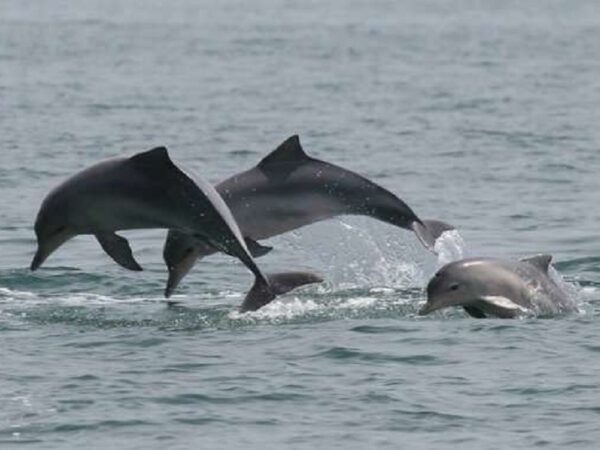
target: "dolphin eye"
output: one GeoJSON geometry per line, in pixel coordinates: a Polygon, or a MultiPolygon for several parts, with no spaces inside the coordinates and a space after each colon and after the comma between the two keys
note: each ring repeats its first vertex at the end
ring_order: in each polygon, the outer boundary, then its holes
{"type": "Polygon", "coordinates": [[[458,290],[459,286],[459,284],[458,283],[454,283],[450,285],[449,289],[453,291],[458,290]]]}

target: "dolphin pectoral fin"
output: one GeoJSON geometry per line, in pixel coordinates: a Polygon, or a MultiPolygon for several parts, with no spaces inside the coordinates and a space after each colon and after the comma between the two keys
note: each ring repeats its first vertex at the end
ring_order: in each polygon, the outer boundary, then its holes
{"type": "Polygon", "coordinates": [[[534,266],[540,270],[544,273],[548,273],[549,266],[552,260],[552,255],[546,254],[537,255],[520,259],[521,262],[526,262],[534,266]]]}
{"type": "Polygon", "coordinates": [[[256,278],[253,286],[246,296],[242,304],[239,308],[240,312],[255,311],[269,303],[279,295],[283,294],[303,285],[321,282],[322,278],[314,274],[307,272],[288,272],[286,273],[267,274],[268,284],[264,279],[256,278]]]}
{"type": "Polygon", "coordinates": [[[473,306],[463,306],[464,309],[466,313],[472,317],[477,318],[486,318],[486,317],[485,313],[478,308],[473,306]]]}
{"type": "Polygon", "coordinates": [[[132,251],[127,240],[124,238],[114,233],[100,233],[95,235],[102,248],[112,259],[124,268],[134,271],[142,271],[142,268],[133,257],[132,251]]]}
{"type": "Polygon", "coordinates": [[[423,220],[420,222],[416,221],[412,223],[411,227],[419,240],[426,249],[436,254],[435,247],[436,240],[446,231],[454,230],[455,227],[447,223],[437,220],[423,220]]]}
{"type": "Polygon", "coordinates": [[[513,318],[519,314],[528,312],[529,310],[506,297],[500,296],[485,296],[481,298],[481,307],[477,309],[482,309],[483,311],[494,315],[501,318],[513,318]]]}
{"type": "Polygon", "coordinates": [[[245,237],[244,239],[247,247],[251,255],[255,258],[263,256],[270,252],[274,248],[269,246],[264,246],[249,237],[245,237]]]}

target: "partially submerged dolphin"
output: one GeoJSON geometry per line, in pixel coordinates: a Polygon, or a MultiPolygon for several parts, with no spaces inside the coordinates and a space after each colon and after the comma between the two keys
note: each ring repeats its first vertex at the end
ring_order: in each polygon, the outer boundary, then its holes
{"type": "Polygon", "coordinates": [[[221,197],[209,183],[199,179],[193,180],[172,162],[165,147],[160,147],[129,157],[114,158],[94,165],[72,176],[49,193],[42,203],[35,224],[38,248],[31,264],[31,270],[36,270],[50,254],[75,235],[84,234],[94,234],[103,248],[118,264],[132,270],[141,270],[126,239],[114,233],[119,230],[147,228],[166,228],[180,232],[240,259],[255,276],[255,282],[241,306],[241,311],[256,310],[280,294],[302,285],[321,281],[319,277],[309,273],[282,273],[265,276],[256,265],[246,246],[238,226],[229,209],[221,197]]]}
{"type": "MultiPolygon", "coordinates": [[[[262,256],[272,249],[261,245],[255,241],[285,233],[316,222],[342,215],[359,215],[368,216],[399,227],[414,231],[422,244],[432,251],[436,240],[443,232],[455,228],[443,222],[434,220],[422,220],[397,196],[360,175],[340,167],[308,156],[302,148],[298,136],[294,134],[253,168],[235,175],[217,185],[216,189],[230,208],[254,256],[262,256]]],[[[170,230],[162,254],[169,270],[169,277],[164,296],[169,297],[181,280],[193,266],[197,259],[215,253],[219,249],[207,242],[198,242],[193,236],[178,230],[170,230]]]]}
{"type": "Polygon", "coordinates": [[[528,313],[543,314],[555,314],[563,312],[577,311],[577,305],[559,286],[551,277],[548,272],[552,257],[548,255],[538,255],[517,261],[491,258],[471,258],[450,263],[441,268],[430,281],[427,287],[427,302],[418,313],[422,316],[440,309],[453,306],[462,306],[469,315],[478,318],[489,316],[496,316],[502,318],[511,318],[528,313]]]}

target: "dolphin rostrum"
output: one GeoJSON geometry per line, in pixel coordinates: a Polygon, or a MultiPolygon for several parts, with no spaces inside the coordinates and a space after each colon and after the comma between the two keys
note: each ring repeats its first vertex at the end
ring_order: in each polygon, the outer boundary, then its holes
{"type": "MultiPolygon", "coordinates": [[[[441,221],[419,219],[409,206],[391,192],[355,173],[335,165],[308,156],[302,148],[298,136],[294,135],[281,144],[278,148],[261,160],[257,166],[233,176],[217,185],[216,189],[230,208],[253,255],[259,257],[270,251],[271,247],[262,246],[255,241],[282,234],[316,222],[342,215],[359,215],[368,216],[396,226],[414,231],[422,244],[432,251],[436,240],[443,232],[455,228],[441,221]]],[[[170,230],[162,253],[170,273],[164,295],[169,297],[181,280],[193,266],[197,259],[219,251],[209,241],[198,242],[194,237],[179,230],[170,230]]]]}
{"type": "Polygon", "coordinates": [[[422,316],[440,309],[453,306],[462,306],[469,315],[478,318],[493,316],[504,318],[511,318],[525,314],[554,314],[578,310],[576,303],[551,277],[548,271],[552,257],[548,255],[539,255],[516,261],[490,258],[470,258],[450,263],[441,268],[429,282],[427,288],[427,302],[418,313],[422,316]]]}
{"type": "Polygon", "coordinates": [[[165,228],[183,233],[235,257],[239,258],[255,276],[255,282],[241,306],[242,311],[255,310],[272,300],[275,296],[305,284],[321,281],[319,277],[312,274],[299,272],[264,275],[256,265],[243,239],[239,228],[228,207],[212,185],[200,179],[192,179],[172,162],[165,147],[160,147],[129,157],[114,158],[89,167],[69,178],[49,193],[44,200],[37,216],[35,225],[38,247],[31,264],[31,270],[36,270],[48,256],[69,239],[80,234],[94,234],[103,249],[119,264],[131,270],[141,270],[126,239],[116,234],[114,231],[145,228],[165,228]]]}

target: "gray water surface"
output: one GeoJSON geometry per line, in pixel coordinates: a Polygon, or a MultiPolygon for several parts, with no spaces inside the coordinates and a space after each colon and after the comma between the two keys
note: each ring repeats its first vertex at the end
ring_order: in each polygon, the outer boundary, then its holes
{"type": "Polygon", "coordinates": [[[600,9],[596,1],[303,1],[103,1],[55,2],[3,0],[0,9],[0,441],[0,448],[98,449],[399,448],[419,449],[595,448],[600,437],[600,241],[596,238],[600,216],[600,9]],[[417,317],[426,283],[441,261],[421,248],[412,234],[363,218],[340,218],[266,241],[276,249],[258,262],[267,271],[308,269],[321,273],[328,282],[286,295],[258,313],[235,313],[253,277],[229,256],[215,255],[199,263],[178,290],[176,307],[166,308],[162,296],[166,273],[161,254],[165,231],[125,232],[146,271],[132,274],[115,265],[89,235],[67,243],[36,273],[27,270],[36,246],[32,223],[45,193],[68,175],[104,158],[166,145],[175,161],[215,182],[252,166],[289,135],[299,133],[307,153],[359,172],[400,195],[421,217],[442,219],[458,226],[468,255],[519,257],[541,252],[554,254],[555,267],[579,303],[582,312],[565,316],[516,320],[474,320],[458,310],[417,317]]]}

